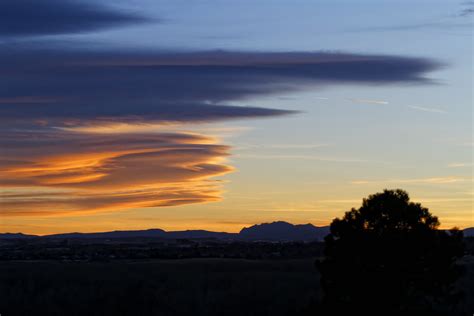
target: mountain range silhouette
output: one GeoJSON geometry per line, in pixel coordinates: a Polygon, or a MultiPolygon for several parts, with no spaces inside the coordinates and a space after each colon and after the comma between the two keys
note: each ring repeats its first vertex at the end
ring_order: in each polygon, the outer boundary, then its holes
{"type": "MultiPolygon", "coordinates": [[[[250,227],[245,227],[238,233],[217,232],[201,230],[166,231],[162,229],[133,230],[87,233],[71,232],[73,233],[54,234],[41,236],[35,235],[29,235],[21,233],[6,233],[0,234],[0,239],[42,238],[47,239],[70,239],[74,238],[89,239],[108,239],[131,238],[151,238],[174,239],[208,239],[231,240],[254,241],[260,240],[265,241],[313,241],[317,240],[322,241],[329,232],[329,226],[323,226],[319,227],[309,224],[296,225],[282,221],[275,221],[277,222],[257,224],[250,227]]],[[[463,229],[465,237],[474,237],[474,227],[463,229]]]]}
{"type": "Polygon", "coordinates": [[[8,233],[0,234],[0,239],[39,238],[71,239],[71,238],[94,239],[138,238],[188,239],[207,239],[255,241],[255,240],[278,241],[305,241],[322,240],[329,232],[329,226],[318,227],[311,224],[295,225],[282,221],[259,224],[244,228],[238,233],[217,232],[201,230],[167,231],[160,229],[135,230],[88,233],[72,232],[73,233],[54,234],[41,236],[18,233],[8,233]]]}

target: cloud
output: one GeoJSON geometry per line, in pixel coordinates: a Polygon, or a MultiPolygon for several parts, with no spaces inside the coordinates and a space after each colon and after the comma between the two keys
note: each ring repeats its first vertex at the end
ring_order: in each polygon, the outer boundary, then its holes
{"type": "Polygon", "coordinates": [[[385,164],[385,162],[379,161],[373,161],[361,159],[351,159],[332,157],[328,157],[313,155],[296,155],[286,154],[288,155],[282,154],[239,154],[235,156],[242,159],[252,159],[275,160],[313,160],[322,162],[343,163],[354,163],[358,164],[363,163],[372,163],[370,164],[378,163],[385,164]]]}
{"type": "Polygon", "coordinates": [[[362,32],[369,31],[381,32],[398,31],[409,31],[431,29],[441,30],[443,31],[457,29],[471,29],[473,25],[471,22],[458,22],[454,20],[450,20],[446,21],[440,21],[421,23],[417,23],[401,25],[383,26],[378,26],[363,28],[354,31],[362,32]]]}
{"type": "Polygon", "coordinates": [[[104,29],[130,24],[145,22],[147,19],[138,15],[127,13],[98,4],[98,1],[76,0],[1,0],[0,5],[0,38],[12,38],[49,35],[70,34],[80,33],[104,29]]]}
{"type": "Polygon", "coordinates": [[[468,1],[463,3],[466,7],[461,10],[459,14],[460,17],[468,17],[474,14],[474,1],[468,1]]]}
{"type": "Polygon", "coordinates": [[[122,210],[130,208],[172,206],[216,201],[220,199],[220,182],[210,179],[230,172],[234,169],[223,162],[230,148],[217,144],[214,139],[197,134],[177,133],[106,135],[61,132],[42,133],[12,132],[1,135],[0,144],[2,150],[0,162],[0,187],[2,191],[2,216],[39,215],[79,215],[84,213],[122,210]]]}
{"type": "Polygon", "coordinates": [[[448,164],[448,167],[451,168],[456,168],[469,167],[473,166],[473,163],[452,163],[448,164]]]}
{"type": "Polygon", "coordinates": [[[461,182],[472,181],[472,179],[465,178],[452,176],[446,176],[444,177],[434,177],[426,178],[404,179],[398,179],[376,180],[357,180],[350,182],[353,184],[358,185],[375,184],[386,183],[409,184],[433,184],[437,185],[452,184],[461,182]]]}
{"type": "Polygon", "coordinates": [[[272,144],[270,145],[265,145],[257,146],[257,148],[261,148],[280,149],[314,149],[323,147],[327,147],[330,145],[326,144],[272,144]]]}
{"type": "Polygon", "coordinates": [[[433,82],[424,76],[441,65],[431,60],[411,57],[320,52],[306,53],[274,53],[266,52],[254,53],[217,51],[201,52],[94,52],[75,50],[48,49],[5,46],[0,52],[0,78],[5,84],[0,87],[0,119],[3,124],[13,124],[37,122],[51,126],[67,126],[109,122],[201,122],[240,118],[277,116],[295,113],[291,110],[271,109],[248,105],[248,100],[263,95],[277,94],[338,84],[361,84],[370,85],[393,84],[425,84],[433,82]]]}
{"type": "Polygon", "coordinates": [[[237,149],[240,150],[250,150],[254,151],[260,149],[292,149],[296,150],[303,149],[301,150],[308,149],[318,149],[331,146],[330,144],[321,143],[321,144],[314,143],[286,144],[282,143],[284,144],[243,144],[239,145],[237,149]]]}
{"type": "Polygon", "coordinates": [[[363,99],[349,98],[348,100],[355,103],[369,104],[382,105],[386,105],[390,103],[387,101],[381,100],[367,99],[363,99]]]}
{"type": "MultiPolygon", "coordinates": [[[[30,44],[0,46],[0,103],[0,186],[2,193],[2,216],[50,215],[54,216],[122,210],[132,208],[171,206],[218,201],[221,194],[220,181],[213,179],[234,170],[224,162],[230,147],[219,144],[216,139],[199,134],[183,132],[188,122],[202,123],[233,119],[279,116],[297,113],[293,110],[265,108],[247,104],[249,100],[268,95],[286,93],[338,84],[430,84],[425,74],[439,67],[438,63],[427,59],[411,57],[320,52],[306,53],[255,53],[212,51],[208,52],[167,52],[89,51],[76,49],[35,47],[30,44]],[[179,131],[169,131],[179,125],[179,131]]],[[[354,161],[302,155],[279,157],[285,159],[312,159],[324,161],[350,162],[354,161]]],[[[282,149],[296,146],[283,144],[282,149]]]]}
{"type": "Polygon", "coordinates": [[[419,111],[435,113],[439,113],[442,114],[447,113],[446,111],[436,108],[432,108],[417,106],[410,105],[409,108],[419,111]]]}
{"type": "Polygon", "coordinates": [[[474,8],[466,8],[461,11],[460,16],[466,17],[464,16],[470,16],[474,14],[474,8]]]}
{"type": "MultiPolygon", "coordinates": [[[[461,29],[466,29],[470,31],[472,29],[473,25],[472,21],[467,22],[462,18],[469,18],[474,12],[474,1],[467,1],[461,4],[465,7],[458,9],[456,14],[446,15],[443,17],[437,17],[424,22],[401,24],[402,25],[375,26],[360,28],[351,31],[361,32],[368,31],[379,31],[383,32],[388,31],[412,31],[429,29],[433,29],[441,31],[461,29]]],[[[471,35],[470,32],[467,34],[471,35]]]]}

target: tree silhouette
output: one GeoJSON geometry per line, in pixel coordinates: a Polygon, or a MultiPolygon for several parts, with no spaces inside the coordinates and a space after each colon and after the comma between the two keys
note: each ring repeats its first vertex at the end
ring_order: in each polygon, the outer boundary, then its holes
{"type": "Polygon", "coordinates": [[[398,189],[372,195],[365,199],[361,207],[345,213],[343,219],[335,218],[330,227],[330,233],[325,239],[325,258],[317,263],[321,276],[321,284],[324,292],[323,309],[332,315],[346,315],[356,313],[386,315],[454,315],[462,295],[456,291],[455,283],[461,271],[454,261],[463,254],[462,232],[455,229],[449,232],[437,229],[440,224],[437,218],[418,203],[410,202],[408,193],[398,189]]]}

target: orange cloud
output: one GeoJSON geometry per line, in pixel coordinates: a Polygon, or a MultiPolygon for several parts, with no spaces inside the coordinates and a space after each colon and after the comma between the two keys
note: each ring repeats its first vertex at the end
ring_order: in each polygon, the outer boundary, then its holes
{"type": "Polygon", "coordinates": [[[217,144],[215,139],[196,134],[185,133],[149,134],[92,134],[70,133],[62,133],[49,132],[32,138],[28,133],[8,133],[0,141],[2,148],[8,148],[0,153],[0,187],[2,191],[2,216],[79,214],[93,212],[120,210],[131,208],[169,206],[216,201],[220,199],[220,182],[210,178],[231,172],[233,168],[224,164],[224,159],[228,155],[229,147],[217,144]],[[10,142],[11,137],[15,138],[14,146],[5,146],[10,142]]]}

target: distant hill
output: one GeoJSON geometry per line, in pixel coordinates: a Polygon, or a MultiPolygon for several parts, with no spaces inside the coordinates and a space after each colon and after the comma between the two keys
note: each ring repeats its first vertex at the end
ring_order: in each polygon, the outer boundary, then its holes
{"type": "Polygon", "coordinates": [[[165,231],[161,229],[136,230],[132,231],[119,231],[88,233],[82,233],[76,232],[41,236],[18,234],[0,234],[0,239],[5,238],[13,239],[14,238],[29,238],[34,237],[48,239],[108,239],[131,238],[151,238],[174,239],[208,239],[231,240],[243,240],[252,241],[257,240],[280,241],[305,241],[321,239],[328,233],[328,227],[316,227],[310,224],[302,225],[294,225],[286,222],[278,221],[280,222],[266,223],[245,228],[238,233],[216,232],[203,230],[165,231]]]}
{"type": "Polygon", "coordinates": [[[203,230],[188,230],[184,231],[171,231],[166,233],[166,238],[181,239],[201,239],[205,238],[226,239],[238,239],[239,235],[234,233],[220,232],[215,232],[203,230]]]}
{"type": "Polygon", "coordinates": [[[60,234],[56,234],[43,236],[43,238],[59,238],[63,239],[70,238],[76,238],[99,239],[127,238],[165,238],[167,233],[161,229],[149,229],[147,230],[123,231],[100,232],[96,233],[77,233],[79,232],[60,234]]]}
{"type": "Polygon", "coordinates": [[[236,234],[221,232],[214,232],[203,230],[172,231],[168,232],[161,229],[150,229],[146,230],[120,231],[89,233],[74,233],[56,234],[43,236],[43,238],[71,238],[94,239],[106,239],[129,238],[151,238],[174,239],[200,239],[207,238],[226,239],[238,236],[236,234]]]}
{"type": "Polygon", "coordinates": [[[298,240],[302,241],[317,240],[322,240],[329,232],[329,226],[321,227],[317,227],[311,224],[295,225],[281,221],[277,222],[258,224],[259,225],[254,225],[248,228],[244,228],[239,232],[239,237],[251,240],[272,240],[291,241],[298,240]]]}
{"type": "Polygon", "coordinates": [[[463,230],[464,236],[467,237],[474,237],[474,227],[470,227],[472,228],[467,228],[463,230]]]}
{"type": "Polygon", "coordinates": [[[28,235],[21,233],[0,233],[0,239],[20,239],[35,238],[40,236],[34,235],[28,235]]]}
{"type": "MultiPolygon", "coordinates": [[[[98,233],[79,233],[79,232],[41,236],[32,235],[28,235],[20,233],[0,233],[0,239],[19,239],[34,238],[57,239],[109,239],[132,238],[150,238],[173,239],[207,239],[255,241],[259,240],[266,241],[305,241],[318,240],[322,241],[329,232],[329,226],[317,227],[311,224],[295,225],[282,221],[259,224],[244,228],[238,233],[216,232],[201,230],[169,231],[168,232],[161,229],[156,229],[125,231],[97,232],[98,233]]],[[[464,229],[464,235],[467,237],[474,237],[474,227],[464,229]]]]}

